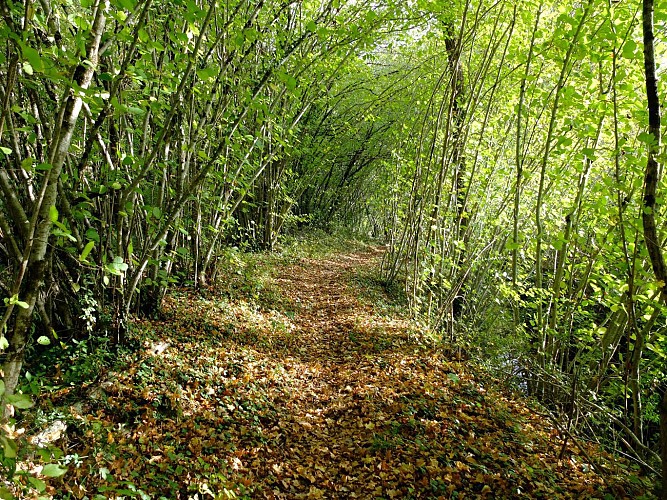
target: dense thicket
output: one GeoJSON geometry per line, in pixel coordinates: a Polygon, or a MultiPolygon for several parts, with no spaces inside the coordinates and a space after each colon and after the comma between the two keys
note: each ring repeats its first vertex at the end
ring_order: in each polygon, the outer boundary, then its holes
{"type": "MultiPolygon", "coordinates": [[[[446,340],[481,350],[500,367],[518,371],[524,388],[562,414],[566,428],[585,428],[651,469],[659,462],[659,425],[667,436],[665,300],[658,259],[665,236],[659,120],[649,123],[646,92],[651,97],[649,16],[655,10],[655,56],[659,81],[665,60],[664,25],[667,2],[592,0],[581,2],[438,1],[229,1],[89,0],[75,4],[57,0],[2,2],[0,81],[0,190],[0,282],[6,305],[2,318],[6,394],[14,393],[29,340],[66,339],[86,332],[122,340],[129,314],[155,314],[170,282],[199,286],[214,277],[227,246],[272,249],[285,229],[310,224],[333,229],[345,227],[388,241],[383,280],[404,285],[412,311],[446,340]]],[[[664,101],[659,85],[652,101],[664,101]]]]}
{"type": "Polygon", "coordinates": [[[220,247],[236,241],[271,249],[299,194],[308,186],[314,165],[302,159],[309,146],[300,133],[303,123],[315,123],[336,77],[344,72],[371,43],[379,26],[389,26],[396,13],[390,6],[370,9],[370,4],[267,2],[145,2],[58,2],[3,4],[3,124],[2,215],[3,254],[2,282],[7,304],[2,326],[9,344],[4,368],[8,393],[15,387],[29,331],[38,316],[44,335],[69,335],[84,329],[122,337],[129,313],[154,314],[169,282],[203,283],[213,272],[220,247]]]}

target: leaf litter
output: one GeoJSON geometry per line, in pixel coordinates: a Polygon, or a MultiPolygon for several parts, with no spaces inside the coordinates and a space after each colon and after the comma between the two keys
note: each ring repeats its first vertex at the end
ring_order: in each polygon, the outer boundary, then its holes
{"type": "Polygon", "coordinates": [[[628,472],[629,466],[587,442],[580,443],[606,476],[599,476],[576,447],[570,446],[559,460],[563,440],[551,423],[532,412],[525,402],[504,392],[468,360],[454,359],[436,346],[421,341],[414,323],[368,298],[356,273],[377,266],[380,249],[369,249],[283,264],[274,269],[270,304],[221,296],[214,287],[203,291],[182,290],[166,298],[162,319],[138,321],[133,327],[144,337],[145,347],[121,370],[107,374],[97,397],[75,405],[64,391],[61,399],[69,402],[70,433],[67,454],[79,457],[64,476],[48,486],[57,498],[256,498],[279,499],[358,498],[637,498],[643,484],[628,472]]]}

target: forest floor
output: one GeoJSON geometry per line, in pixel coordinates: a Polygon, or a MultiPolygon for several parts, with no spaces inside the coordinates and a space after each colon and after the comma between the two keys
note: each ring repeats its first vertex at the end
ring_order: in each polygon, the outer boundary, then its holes
{"type": "Polygon", "coordinates": [[[69,424],[65,443],[68,473],[50,482],[46,492],[57,498],[313,498],[638,498],[645,493],[632,468],[582,440],[563,445],[563,436],[519,397],[512,397],[472,364],[423,339],[414,323],[407,320],[374,278],[382,249],[367,247],[315,258],[301,257],[276,262],[269,279],[231,294],[219,288],[174,293],[167,299],[163,318],[135,324],[134,335],[139,351],[125,357],[121,368],[107,373],[82,389],[64,387],[53,394],[45,413],[59,407],[69,424]]]}

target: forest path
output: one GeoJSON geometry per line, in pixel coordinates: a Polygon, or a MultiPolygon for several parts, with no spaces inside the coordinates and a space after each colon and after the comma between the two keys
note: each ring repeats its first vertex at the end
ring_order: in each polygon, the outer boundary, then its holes
{"type": "Polygon", "coordinates": [[[163,319],[135,323],[135,330],[146,346],[125,367],[109,376],[102,398],[73,417],[81,421],[78,441],[74,434],[68,453],[81,457],[81,464],[64,476],[63,488],[75,498],[102,498],[141,489],[150,498],[266,498],[270,499],[329,498],[393,499],[403,498],[603,498],[607,492],[613,498],[636,497],[626,469],[590,445],[581,444],[607,477],[603,480],[571,441],[559,459],[563,442],[557,431],[520,401],[506,396],[469,362],[449,359],[441,349],[426,341],[376,281],[381,248],[367,247],[321,257],[270,261],[272,278],[259,284],[256,269],[247,267],[236,285],[231,272],[222,280],[236,291],[228,293],[220,285],[196,292],[184,290],[167,298],[163,319]]]}
{"type": "Polygon", "coordinates": [[[280,269],[274,280],[281,293],[295,309],[288,340],[280,346],[281,362],[290,383],[289,395],[284,404],[287,416],[273,440],[276,444],[262,460],[254,460],[273,489],[264,492],[268,497],[305,498],[369,498],[379,496],[404,497],[413,481],[414,465],[402,464],[403,469],[391,470],[392,464],[385,461],[398,443],[389,443],[377,434],[389,417],[387,409],[399,395],[396,390],[400,381],[393,378],[388,357],[401,364],[409,361],[400,346],[415,346],[410,337],[410,323],[402,318],[378,313],[367,300],[363,300],[364,289],[359,277],[377,266],[382,249],[370,248],[363,252],[330,255],[324,258],[303,258],[296,264],[280,269]],[[403,488],[394,483],[398,480],[405,483],[403,488]]]}
{"type": "Polygon", "coordinates": [[[603,482],[586,462],[569,451],[565,455],[573,460],[557,460],[560,442],[551,426],[482,382],[463,363],[448,360],[441,351],[422,342],[413,325],[383,300],[381,287],[373,280],[383,248],[368,248],[363,251],[330,255],[323,258],[304,258],[277,271],[273,281],[291,310],[289,326],[271,344],[272,353],[284,373],[285,389],[277,399],[279,418],[266,432],[267,443],[249,453],[236,478],[254,488],[252,497],[275,498],[510,498],[523,495],[553,498],[585,495],[602,496],[603,482]]]}

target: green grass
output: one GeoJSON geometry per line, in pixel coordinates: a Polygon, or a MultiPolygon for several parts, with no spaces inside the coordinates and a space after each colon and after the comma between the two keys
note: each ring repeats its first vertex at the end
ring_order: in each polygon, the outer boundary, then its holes
{"type": "Polygon", "coordinates": [[[321,229],[308,229],[293,235],[284,237],[278,248],[278,253],[284,257],[288,258],[292,257],[297,259],[301,257],[315,258],[322,257],[338,252],[360,251],[371,246],[372,242],[357,235],[340,233],[334,234],[329,233],[321,229]]]}

